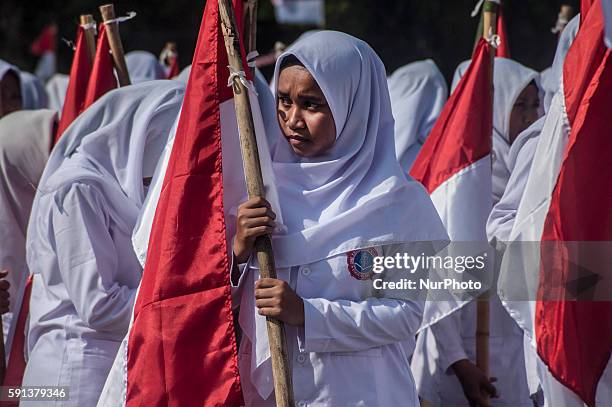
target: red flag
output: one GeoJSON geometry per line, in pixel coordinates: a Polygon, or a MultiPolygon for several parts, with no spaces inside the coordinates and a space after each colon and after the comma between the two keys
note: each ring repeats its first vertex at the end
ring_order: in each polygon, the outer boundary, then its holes
{"type": "Polygon", "coordinates": [[[571,128],[564,159],[551,200],[542,235],[542,241],[557,242],[542,251],[542,265],[539,294],[546,301],[538,301],[536,308],[536,333],[538,353],[556,379],[575,393],[589,406],[595,406],[598,385],[610,360],[612,345],[612,303],[608,301],[562,300],[567,297],[565,290],[577,276],[577,264],[582,274],[589,274],[597,280],[610,273],[608,249],[593,242],[612,242],[612,183],[612,167],[609,160],[612,155],[612,144],[609,137],[612,131],[609,119],[609,107],[612,103],[612,57],[603,42],[603,19],[601,6],[598,2],[589,9],[572,47],[569,51],[564,66],[564,84],[572,82],[576,85],[565,91],[567,112],[571,128]]]}
{"type": "MultiPolygon", "coordinates": [[[[127,406],[237,406],[243,404],[237,364],[237,348],[232,311],[226,227],[224,220],[221,143],[221,104],[232,99],[232,90],[226,85],[229,76],[227,56],[221,30],[217,1],[207,1],[195,54],[172,152],[169,161],[150,236],[148,254],[134,313],[134,318],[128,341],[127,406]]],[[[241,0],[235,0],[235,16],[241,16],[241,0]]]]}
{"type": "Polygon", "coordinates": [[[34,55],[41,56],[47,52],[55,52],[56,48],[57,24],[51,24],[46,26],[41,33],[30,46],[30,52],[34,55]]]}
{"type": "Polygon", "coordinates": [[[59,125],[55,137],[54,144],[57,142],[63,133],[77,116],[82,112],[84,108],[88,83],[92,70],[92,65],[89,58],[85,36],[85,32],[83,28],[79,26],[77,34],[76,48],[73,59],[66,96],[59,125]]]}
{"type": "Polygon", "coordinates": [[[503,10],[503,7],[500,5],[498,9],[497,22],[496,30],[497,34],[500,38],[500,44],[495,52],[497,57],[511,58],[509,44],[509,37],[507,31],[503,10]]]}
{"type": "Polygon", "coordinates": [[[114,74],[112,58],[110,52],[110,47],[105,27],[105,24],[100,24],[96,53],[90,77],[87,88],[83,110],[87,108],[103,95],[109,91],[117,87],[117,81],[114,74]]]}
{"type": "Polygon", "coordinates": [[[478,43],[469,67],[445,105],[429,136],[424,144],[411,169],[410,175],[424,185],[430,194],[450,178],[464,168],[489,155],[491,151],[492,117],[491,81],[492,79],[490,46],[482,37],[478,43]]]}

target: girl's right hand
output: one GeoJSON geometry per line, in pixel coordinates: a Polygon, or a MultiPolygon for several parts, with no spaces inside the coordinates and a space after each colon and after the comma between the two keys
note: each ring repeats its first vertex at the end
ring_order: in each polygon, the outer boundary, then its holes
{"type": "Polygon", "coordinates": [[[276,216],[272,210],[270,205],[263,197],[255,197],[245,202],[238,207],[236,235],[234,239],[233,250],[234,255],[238,263],[245,263],[248,259],[252,251],[255,239],[259,236],[271,234],[275,225],[274,220],[276,216]]]}

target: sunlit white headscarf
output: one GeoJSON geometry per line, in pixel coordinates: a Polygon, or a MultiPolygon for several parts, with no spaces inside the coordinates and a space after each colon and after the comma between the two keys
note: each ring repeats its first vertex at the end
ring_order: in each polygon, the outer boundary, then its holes
{"type": "MultiPolygon", "coordinates": [[[[493,204],[497,203],[503,194],[505,187],[510,176],[508,161],[510,149],[510,115],[516,101],[521,92],[533,81],[540,91],[539,73],[524,66],[517,62],[510,59],[495,57],[494,74],[493,145],[493,204]]],[[[452,90],[454,88],[469,65],[470,61],[464,61],[457,68],[454,75],[452,90]]]]}
{"type": "Polygon", "coordinates": [[[395,124],[395,137],[396,155],[403,171],[408,172],[437,119],[447,99],[448,91],[445,79],[434,62],[429,59],[427,60],[414,62],[397,69],[388,79],[388,83],[395,124]]]}
{"type": "Polygon", "coordinates": [[[9,290],[10,298],[9,313],[3,316],[4,332],[8,350],[14,333],[8,329],[13,316],[17,311],[25,282],[29,274],[26,263],[26,233],[30,212],[38,184],[49,155],[56,114],[50,110],[36,110],[34,111],[17,111],[3,117],[0,122],[0,269],[8,269],[9,273],[7,279],[11,285],[9,290]]]}
{"type": "Polygon", "coordinates": [[[296,155],[282,135],[272,152],[273,167],[276,177],[282,215],[287,230],[285,234],[274,236],[275,257],[279,267],[307,264],[364,247],[383,245],[387,242],[432,241],[446,241],[447,234],[427,193],[421,184],[411,179],[400,167],[395,157],[394,126],[384,64],[368,44],[347,34],[333,31],[320,31],[296,43],[280,56],[276,63],[274,83],[278,83],[281,63],[287,56],[294,55],[307,69],[319,85],[330,107],[336,127],[336,142],[324,155],[312,158],[302,158],[296,155]]]}
{"type": "MultiPolygon", "coordinates": [[[[152,81],[114,90],[105,95],[90,107],[71,124],[53,150],[41,179],[32,211],[32,217],[28,230],[28,244],[39,236],[44,236],[45,231],[38,229],[46,223],[37,221],[45,217],[53,203],[49,200],[58,189],[75,182],[86,182],[99,188],[105,197],[110,215],[127,234],[131,234],[144,199],[143,177],[152,176],[154,168],[165,146],[172,126],[178,114],[185,87],[176,81],[152,81]]],[[[36,258],[28,258],[28,264],[35,263],[36,258]]]]}

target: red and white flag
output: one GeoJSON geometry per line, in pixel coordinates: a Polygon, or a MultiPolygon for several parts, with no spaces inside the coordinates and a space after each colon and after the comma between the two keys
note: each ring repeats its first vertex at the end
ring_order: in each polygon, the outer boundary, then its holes
{"type": "Polygon", "coordinates": [[[92,64],[88,54],[87,43],[85,37],[85,31],[83,27],[79,25],[77,33],[77,37],[74,55],[71,68],[66,96],[63,107],[60,122],[55,136],[54,145],[58,141],[61,136],[68,127],[84,109],[85,105],[85,101],[89,78],[92,72],[92,64]]]}
{"type": "Polygon", "coordinates": [[[492,206],[492,186],[491,157],[493,108],[491,90],[492,70],[491,57],[492,47],[482,38],[477,45],[470,65],[447,102],[412,167],[410,175],[425,186],[443,222],[452,241],[475,241],[486,242],[486,222],[492,206]]]}
{"type": "Polygon", "coordinates": [[[612,348],[612,298],[605,288],[610,286],[612,260],[609,246],[612,239],[612,166],[609,159],[612,155],[612,126],[608,118],[612,97],[612,57],[603,42],[604,21],[600,1],[582,4],[582,21],[580,29],[564,63],[563,88],[555,96],[542,131],[530,175],[511,236],[511,240],[503,259],[498,291],[510,313],[530,337],[540,359],[539,380],[548,404],[556,407],[605,406],[612,398],[612,368],[610,359],[612,348]]]}
{"type": "Polygon", "coordinates": [[[84,110],[109,91],[117,87],[117,81],[114,72],[114,67],[110,51],[110,47],[105,24],[100,24],[96,52],[90,78],[88,83],[83,110],[84,110]]]}
{"type": "MultiPolygon", "coordinates": [[[[135,250],[142,260],[143,236],[148,235],[148,247],[143,275],[135,306],[132,324],[105,385],[98,406],[239,406],[244,404],[238,375],[237,352],[230,283],[231,241],[235,231],[235,216],[238,204],[246,200],[246,188],[240,153],[238,129],[232,89],[227,85],[230,75],[225,45],[221,31],[217,1],[207,1],[184,101],[170,153],[163,157],[150,189],[134,240],[135,250]],[[155,216],[150,224],[151,211],[155,216]]],[[[272,170],[257,98],[254,93],[250,93],[259,151],[262,166],[272,170]]],[[[242,0],[234,0],[235,16],[242,16],[242,0]]]]}

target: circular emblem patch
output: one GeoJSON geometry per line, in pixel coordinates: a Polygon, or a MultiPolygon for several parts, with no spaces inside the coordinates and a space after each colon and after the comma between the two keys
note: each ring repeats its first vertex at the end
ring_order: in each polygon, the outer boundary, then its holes
{"type": "Polygon", "coordinates": [[[378,253],[375,248],[369,248],[347,252],[347,259],[348,269],[352,277],[353,277],[359,280],[366,280],[371,279],[373,273],[374,257],[378,257],[378,253]]]}

